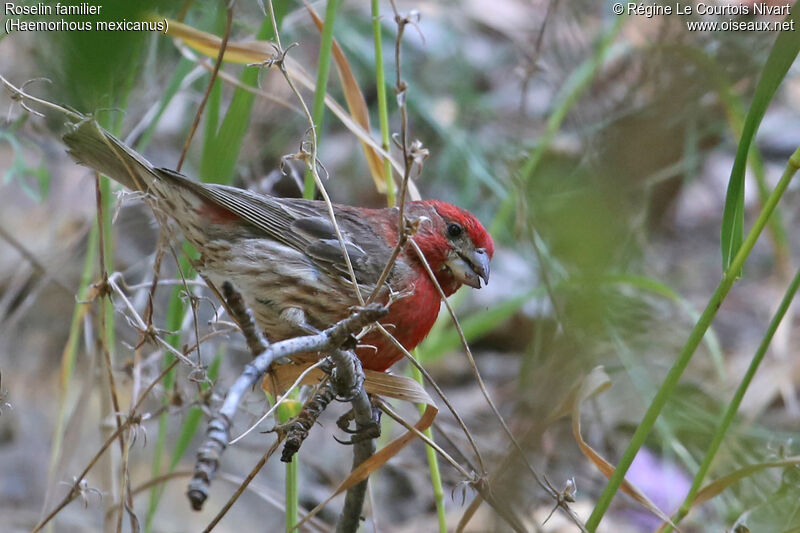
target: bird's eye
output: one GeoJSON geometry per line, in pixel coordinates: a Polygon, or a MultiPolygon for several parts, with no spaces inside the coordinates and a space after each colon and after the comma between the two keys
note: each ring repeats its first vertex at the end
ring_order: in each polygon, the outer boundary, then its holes
{"type": "Polygon", "coordinates": [[[462,234],[463,230],[462,226],[456,223],[448,223],[447,229],[448,235],[452,238],[457,238],[462,234]]]}

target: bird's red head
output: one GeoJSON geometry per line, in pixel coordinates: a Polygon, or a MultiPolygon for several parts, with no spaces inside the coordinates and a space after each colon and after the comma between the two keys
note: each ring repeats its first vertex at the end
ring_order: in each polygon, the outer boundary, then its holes
{"type": "Polygon", "coordinates": [[[457,206],[436,200],[411,203],[416,205],[411,209],[425,219],[421,220],[418,231],[414,238],[435,274],[446,295],[453,294],[463,283],[477,289],[481,287],[481,279],[487,284],[489,277],[489,262],[495,252],[491,236],[473,214],[457,206]]]}

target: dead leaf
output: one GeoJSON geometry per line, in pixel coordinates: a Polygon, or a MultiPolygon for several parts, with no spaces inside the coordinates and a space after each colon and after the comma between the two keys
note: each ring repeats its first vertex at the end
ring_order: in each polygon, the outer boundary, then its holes
{"type": "MultiPolygon", "coordinates": [[[[337,41],[333,38],[332,50],[338,74],[341,81],[346,102],[351,115],[356,122],[368,132],[371,131],[367,104],[345,55],[337,41]]],[[[383,160],[375,150],[362,140],[361,143],[369,169],[377,190],[382,193],[386,193],[386,177],[384,171],[383,160]]],[[[305,6],[319,31],[322,32],[323,22],[310,4],[305,1],[305,6]]]]}
{"type": "MultiPolygon", "coordinates": [[[[572,428],[573,434],[583,454],[609,479],[616,469],[583,440],[581,433],[580,418],[580,407],[583,402],[593,396],[608,389],[611,385],[611,381],[602,366],[597,366],[590,372],[568,398],[564,404],[555,410],[552,419],[558,418],[569,407],[572,417],[572,428]]],[[[623,478],[620,488],[649,511],[679,531],[667,515],[656,506],[648,497],[632,484],[623,478]]]]}
{"type": "MultiPolygon", "coordinates": [[[[368,122],[366,127],[349,113],[334,99],[326,93],[325,104],[342,123],[378,158],[388,158],[397,174],[403,172],[402,166],[370,135],[368,122]]],[[[217,59],[222,39],[213,34],[205,32],[168,18],[167,34],[181,41],[194,50],[210,58],[217,59]]],[[[271,42],[254,40],[234,42],[229,40],[222,60],[230,63],[243,64],[251,64],[264,63],[273,57],[275,51],[271,42]]],[[[289,57],[284,57],[284,65],[289,76],[310,91],[315,91],[315,83],[298,62],[289,57]]],[[[420,200],[421,196],[415,184],[409,180],[408,187],[409,195],[412,200],[420,200]]],[[[379,181],[385,186],[385,178],[376,181],[376,186],[379,181]]],[[[383,177],[382,163],[380,172],[383,177]]],[[[226,76],[221,76],[223,80],[227,80],[226,76]]],[[[368,155],[368,164],[372,164],[368,155]]],[[[346,98],[349,90],[345,89],[346,98]]],[[[337,59],[337,70],[340,65],[337,59]]]]}

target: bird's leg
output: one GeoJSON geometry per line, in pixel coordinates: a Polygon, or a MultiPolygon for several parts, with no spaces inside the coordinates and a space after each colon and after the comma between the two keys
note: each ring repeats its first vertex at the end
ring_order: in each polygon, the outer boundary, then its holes
{"type": "Polygon", "coordinates": [[[378,438],[381,433],[380,423],[382,411],[373,401],[372,410],[372,417],[369,423],[362,424],[356,423],[356,429],[350,429],[350,423],[356,418],[352,409],[347,412],[337,420],[337,426],[343,431],[352,435],[349,441],[343,441],[335,437],[333,438],[342,444],[353,444],[362,440],[378,438]]]}
{"type": "Polygon", "coordinates": [[[255,321],[252,311],[247,307],[241,294],[236,290],[231,282],[225,281],[222,286],[222,294],[228,306],[229,311],[236,322],[238,323],[253,357],[257,357],[259,353],[263,352],[269,344],[267,340],[257,327],[255,321]]]}
{"type": "Polygon", "coordinates": [[[305,311],[298,307],[289,307],[280,312],[281,318],[306,333],[313,334],[319,333],[319,329],[310,324],[307,319],[305,311]]]}
{"type": "Polygon", "coordinates": [[[356,340],[351,334],[341,348],[339,354],[343,354],[347,366],[340,368],[334,366],[330,376],[337,394],[337,400],[344,402],[351,402],[355,397],[361,393],[365,377],[360,360],[350,351],[355,348],[357,344],[356,340]]]}

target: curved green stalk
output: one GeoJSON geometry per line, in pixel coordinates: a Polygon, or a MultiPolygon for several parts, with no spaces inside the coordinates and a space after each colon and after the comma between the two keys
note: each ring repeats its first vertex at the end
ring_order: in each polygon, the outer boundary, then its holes
{"type": "MultiPolygon", "coordinates": [[[[523,187],[529,181],[554,139],[567,115],[587,89],[591,86],[591,82],[609,54],[614,40],[618,34],[626,17],[620,16],[606,34],[602,36],[596,48],[594,55],[584,61],[568,78],[559,92],[560,96],[547,122],[544,133],[538,138],[535,146],[520,170],[520,180],[523,187]]],[[[512,215],[516,199],[515,195],[508,195],[503,202],[489,228],[490,234],[498,234],[507,223],[508,218],[512,215]]]]}
{"type": "MultiPolygon", "coordinates": [[[[692,61],[706,74],[713,84],[721,102],[725,109],[728,126],[735,138],[742,138],[745,132],[746,112],[741,97],[737,95],[727,74],[722,67],[701,49],[685,45],[671,45],[659,47],[664,50],[672,51],[692,61]]],[[[775,251],[776,262],[781,270],[788,274],[790,263],[790,252],[787,234],[780,211],[776,211],[769,223],[769,229],[775,251]]],[[[760,201],[762,205],[770,193],[762,157],[758,145],[752,145],[749,149],[747,158],[757,189],[760,201]]]]}
{"type": "MultiPolygon", "coordinates": [[[[778,36],[765,63],[754,93],[753,99],[742,127],[742,131],[728,184],[721,228],[721,247],[723,268],[727,270],[741,245],[744,221],[744,180],[749,151],[761,122],[769,105],[792,64],[800,51],[800,41],[794,31],[778,32],[778,36]]],[[[793,24],[800,15],[794,8],[785,19],[793,24]]]]}
{"type": "Polygon", "coordinates": [[[776,206],[794,175],[800,167],[800,147],[790,158],[786,169],[777,185],[765,202],[764,207],[721,280],[691,333],[684,347],[660,387],[631,439],[607,485],[597,502],[585,528],[592,532],[596,530],[602,517],[608,508],[623,478],[656,421],[661,411],[673,392],[680,378],[709,327],[728,292],[738,278],[739,273],[776,206]]]}

